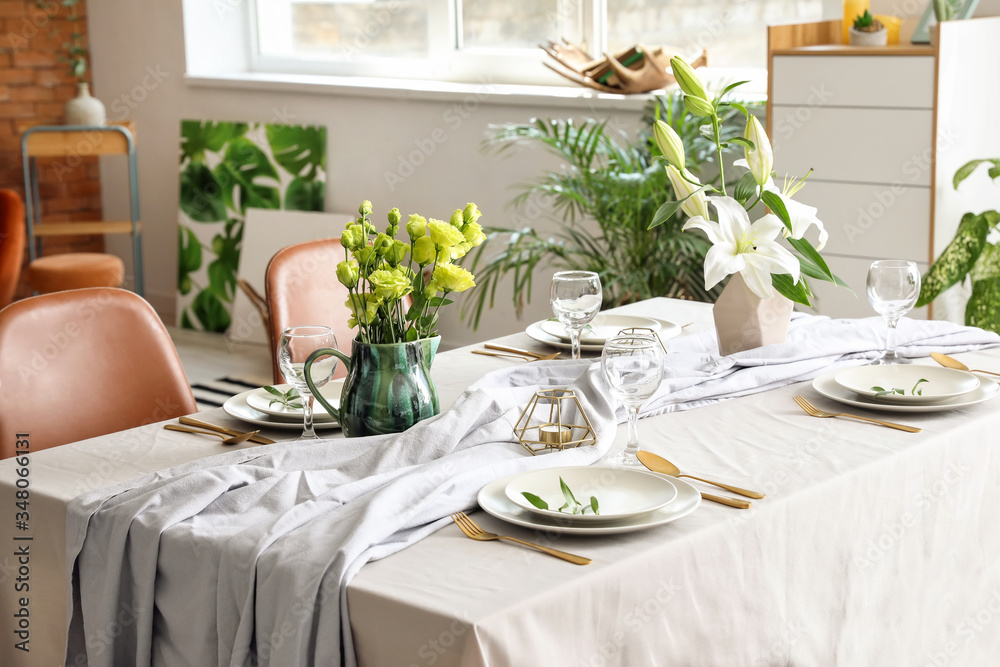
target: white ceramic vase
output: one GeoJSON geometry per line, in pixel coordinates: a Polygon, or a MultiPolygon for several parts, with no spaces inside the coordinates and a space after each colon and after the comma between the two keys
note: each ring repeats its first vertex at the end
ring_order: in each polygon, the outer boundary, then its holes
{"type": "Polygon", "coordinates": [[[849,31],[849,37],[850,45],[855,46],[863,46],[872,47],[887,46],[888,36],[888,30],[885,28],[875,32],[870,32],[858,31],[852,26],[849,31]]]}
{"type": "Polygon", "coordinates": [[[794,302],[779,294],[769,299],[762,299],[751,291],[740,274],[735,273],[713,307],[713,312],[718,338],[720,353],[724,356],[746,350],[783,342],[786,337],[794,302]]]}
{"type": "Polygon", "coordinates": [[[65,106],[65,121],[67,125],[103,126],[106,122],[106,112],[104,104],[96,98],[90,95],[88,82],[79,82],[78,87],[78,93],[76,97],[68,101],[65,106]]]}

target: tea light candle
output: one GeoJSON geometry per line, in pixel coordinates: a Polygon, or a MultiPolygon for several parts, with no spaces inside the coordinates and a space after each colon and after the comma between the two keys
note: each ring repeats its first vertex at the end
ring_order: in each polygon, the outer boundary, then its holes
{"type": "Polygon", "coordinates": [[[539,427],[539,441],[549,444],[563,444],[572,440],[572,430],[570,426],[554,424],[548,424],[539,427]]]}

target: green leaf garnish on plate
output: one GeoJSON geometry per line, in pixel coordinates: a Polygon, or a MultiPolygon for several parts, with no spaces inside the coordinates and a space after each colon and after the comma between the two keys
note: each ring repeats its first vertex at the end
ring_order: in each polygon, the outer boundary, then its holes
{"type": "Polygon", "coordinates": [[[272,386],[264,386],[263,389],[273,397],[269,403],[269,408],[277,403],[287,409],[303,409],[302,398],[298,390],[293,387],[284,392],[276,387],[272,386]]]}
{"type": "MultiPolygon", "coordinates": [[[[591,496],[589,506],[579,503],[571,490],[564,480],[560,477],[560,486],[565,502],[557,511],[570,513],[584,515],[589,508],[595,516],[600,514],[598,501],[595,496],[591,496]]],[[[527,492],[521,492],[524,497],[536,508],[546,510],[550,509],[548,503],[537,495],[527,492]]]]}

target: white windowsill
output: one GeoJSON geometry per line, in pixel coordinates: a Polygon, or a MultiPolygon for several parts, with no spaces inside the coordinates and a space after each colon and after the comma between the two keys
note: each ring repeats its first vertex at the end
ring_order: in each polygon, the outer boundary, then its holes
{"type": "Polygon", "coordinates": [[[254,73],[247,72],[207,75],[185,74],[186,85],[195,87],[241,89],[364,97],[456,102],[476,100],[495,104],[605,110],[640,111],[657,92],[637,95],[608,94],[576,86],[549,86],[482,83],[456,83],[410,79],[397,79],[319,75],[299,75],[279,73],[254,73]]]}

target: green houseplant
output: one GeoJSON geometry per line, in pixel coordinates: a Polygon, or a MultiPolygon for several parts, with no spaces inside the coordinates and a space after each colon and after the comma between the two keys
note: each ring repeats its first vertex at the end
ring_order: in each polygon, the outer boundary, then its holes
{"type": "MultiPolygon", "coordinates": [[[[604,308],[658,296],[670,296],[712,302],[720,290],[705,289],[700,277],[702,263],[709,246],[703,239],[680,232],[685,217],[679,213],[652,232],[646,230],[659,205],[668,180],[659,162],[660,152],[652,137],[654,121],[662,119],[684,138],[690,168],[708,182],[718,182],[717,155],[709,139],[701,134],[701,121],[687,111],[679,93],[655,98],[646,109],[640,132],[635,140],[609,128],[607,121],[541,120],[501,126],[484,143],[485,149],[502,155],[517,146],[539,147],[557,155],[565,164],[561,169],[543,173],[514,199],[515,207],[531,206],[537,197],[563,225],[558,234],[544,235],[529,223],[515,228],[487,227],[488,243],[481,246],[473,264],[482,288],[466,304],[466,313],[476,326],[486,305],[492,307],[501,278],[513,274],[513,303],[520,309],[530,299],[534,270],[542,263],[563,270],[590,270],[600,274],[604,291],[604,308]],[[487,249],[496,253],[486,256],[487,249]]],[[[721,118],[721,131],[727,138],[740,133],[739,112],[734,110],[721,118]]]]}
{"type": "MultiPolygon", "coordinates": [[[[970,212],[963,216],[953,239],[929,269],[923,279],[917,307],[928,304],[944,291],[960,281],[971,280],[972,293],[966,306],[965,320],[967,325],[979,327],[1000,333],[1000,248],[995,237],[1000,228],[1000,211],[988,210],[978,214],[970,212]],[[989,240],[992,233],[994,240],[989,240]]],[[[953,177],[953,187],[957,190],[960,184],[982,165],[990,165],[987,174],[993,181],[1000,177],[1000,159],[977,159],[969,162],[961,167],[953,177]]]]}

